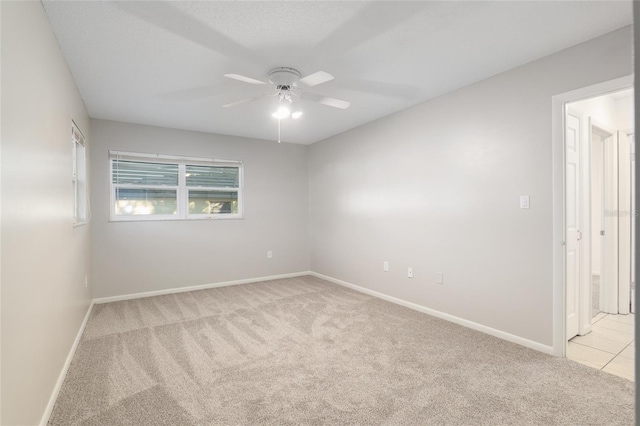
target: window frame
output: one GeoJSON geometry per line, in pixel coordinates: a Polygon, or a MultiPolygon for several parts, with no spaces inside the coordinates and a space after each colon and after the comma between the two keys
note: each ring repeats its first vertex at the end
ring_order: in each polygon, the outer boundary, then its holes
{"type": "Polygon", "coordinates": [[[86,138],[75,122],[71,119],[72,167],[72,182],[73,200],[72,215],[73,219],[72,223],[73,227],[76,227],[88,224],[89,220],[88,193],[88,182],[86,146],[86,138]]]}
{"type": "Polygon", "coordinates": [[[197,157],[114,151],[109,151],[109,162],[110,210],[109,221],[114,222],[202,220],[218,220],[243,219],[244,166],[242,161],[197,157]],[[116,188],[151,189],[176,190],[177,214],[167,215],[116,215],[115,209],[116,203],[116,188]],[[178,164],[178,186],[160,185],[155,186],[147,185],[118,184],[113,182],[113,170],[114,160],[119,160],[169,164],[178,164]],[[229,192],[238,192],[238,213],[193,214],[189,213],[189,190],[211,190],[229,192]],[[238,188],[233,188],[186,186],[186,165],[238,168],[238,188]]]}

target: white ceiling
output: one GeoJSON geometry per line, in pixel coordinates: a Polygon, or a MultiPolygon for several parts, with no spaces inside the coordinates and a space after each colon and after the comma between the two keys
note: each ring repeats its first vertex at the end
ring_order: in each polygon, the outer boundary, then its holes
{"type": "Polygon", "coordinates": [[[295,67],[305,76],[321,69],[335,76],[334,80],[312,88],[308,91],[350,101],[352,106],[345,111],[305,101],[303,119],[282,121],[282,141],[310,144],[464,86],[632,23],[632,1],[569,1],[382,2],[318,2],[314,1],[258,2],[145,2],[43,1],[44,6],[91,117],[272,140],[277,137],[277,121],[271,117],[273,98],[225,109],[221,105],[265,92],[267,88],[224,78],[222,74],[235,73],[266,81],[269,69],[279,66],[295,67]]]}

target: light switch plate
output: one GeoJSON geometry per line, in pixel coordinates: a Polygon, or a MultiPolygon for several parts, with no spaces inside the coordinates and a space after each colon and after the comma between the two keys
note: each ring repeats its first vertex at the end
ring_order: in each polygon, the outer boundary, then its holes
{"type": "Polygon", "coordinates": [[[530,207],[530,200],[528,195],[521,195],[520,198],[520,208],[523,209],[529,209],[530,207]]]}

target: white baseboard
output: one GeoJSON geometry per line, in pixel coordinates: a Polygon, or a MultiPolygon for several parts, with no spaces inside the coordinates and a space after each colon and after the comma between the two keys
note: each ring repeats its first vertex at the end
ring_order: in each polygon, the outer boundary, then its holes
{"type": "Polygon", "coordinates": [[[40,423],[41,426],[46,426],[49,420],[60,390],[66,376],[75,353],[80,341],[94,304],[92,300],[82,323],[66,359],[65,363],[60,373],[57,381],[44,412],[41,418],[40,423]]]}
{"type": "Polygon", "coordinates": [[[427,314],[491,335],[513,343],[551,355],[554,355],[553,347],[533,341],[499,330],[461,318],[448,314],[391,296],[350,283],[331,277],[311,271],[310,275],[326,280],[381,299],[427,314]]]}
{"type": "Polygon", "coordinates": [[[289,278],[301,276],[310,275],[310,271],[299,272],[277,275],[261,277],[230,281],[207,284],[175,288],[153,291],[129,294],[116,296],[97,298],[93,299],[93,303],[97,304],[141,298],[192,291],[243,284],[273,280],[278,279],[289,278]]]}

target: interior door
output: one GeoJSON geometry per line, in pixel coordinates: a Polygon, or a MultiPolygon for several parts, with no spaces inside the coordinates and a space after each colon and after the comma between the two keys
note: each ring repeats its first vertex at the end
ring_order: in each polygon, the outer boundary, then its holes
{"type": "Polygon", "coordinates": [[[605,135],[604,136],[590,125],[591,145],[591,199],[592,203],[591,208],[592,215],[591,244],[592,279],[595,274],[599,281],[597,310],[600,312],[605,312],[604,303],[604,273],[603,269],[604,261],[604,181],[603,177],[604,171],[604,156],[603,152],[605,135]]]}
{"type": "Polygon", "coordinates": [[[631,159],[631,147],[629,138],[625,132],[618,131],[618,216],[618,283],[619,287],[618,294],[618,314],[629,314],[630,310],[631,268],[631,159]]]}
{"type": "Polygon", "coordinates": [[[617,315],[619,302],[618,293],[618,273],[619,269],[618,254],[619,245],[618,240],[619,231],[618,226],[618,146],[616,134],[612,134],[604,139],[603,146],[603,189],[604,193],[603,200],[603,215],[604,235],[602,247],[603,252],[602,271],[603,291],[602,295],[604,312],[617,315]]]}
{"type": "Polygon", "coordinates": [[[580,118],[567,112],[565,143],[565,168],[566,224],[566,312],[567,316],[566,323],[567,340],[579,334],[580,281],[580,247],[581,233],[580,228],[580,172],[580,137],[581,125],[580,118]]]}

